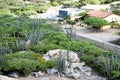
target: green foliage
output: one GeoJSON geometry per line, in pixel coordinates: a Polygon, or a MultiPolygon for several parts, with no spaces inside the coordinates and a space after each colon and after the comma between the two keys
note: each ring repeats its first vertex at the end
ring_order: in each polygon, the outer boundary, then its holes
{"type": "Polygon", "coordinates": [[[85,3],[92,4],[100,4],[100,0],[84,0],[87,2],[85,3]]]}
{"type": "Polygon", "coordinates": [[[1,55],[5,54],[12,53],[12,51],[9,47],[5,46],[0,46],[0,54],[3,54],[1,55]]]}
{"type": "Polygon", "coordinates": [[[60,48],[58,45],[54,44],[46,44],[48,45],[38,44],[40,45],[32,46],[31,45],[30,49],[35,52],[40,54],[44,54],[50,50],[52,50],[60,48]]]}
{"type": "Polygon", "coordinates": [[[116,9],[116,10],[111,11],[115,14],[120,15],[120,9],[116,9]]]}
{"type": "Polygon", "coordinates": [[[11,13],[12,12],[8,9],[0,9],[0,16],[17,16],[15,14],[11,13]]]}
{"type": "Polygon", "coordinates": [[[54,6],[58,6],[60,4],[57,2],[52,2],[51,5],[54,6]]]}
{"type": "Polygon", "coordinates": [[[110,54],[107,55],[105,61],[104,59],[104,64],[105,72],[107,79],[116,80],[117,79],[120,77],[120,73],[117,71],[120,71],[120,62],[119,57],[120,59],[120,54],[116,53],[117,54],[108,55],[110,54]],[[113,75],[112,76],[112,74],[113,74],[113,75]],[[112,78],[113,78],[114,79],[112,79],[112,78]]]}
{"type": "Polygon", "coordinates": [[[120,71],[112,71],[112,79],[115,80],[119,80],[120,78],[120,71]]]}
{"type": "Polygon", "coordinates": [[[47,11],[47,9],[51,6],[49,4],[45,4],[39,7],[38,6],[36,10],[38,13],[42,13],[46,11],[47,11]]]}
{"type": "MultiPolygon", "coordinates": [[[[46,59],[42,58],[39,54],[37,54],[30,52],[24,52],[26,51],[12,54],[6,54],[5,57],[7,60],[7,65],[6,66],[8,67],[2,67],[3,71],[9,71],[7,72],[12,71],[18,71],[24,73],[24,75],[28,75],[29,74],[33,71],[44,70],[47,68],[53,67],[57,65],[56,64],[54,60],[46,61],[44,60],[46,59]]],[[[3,63],[5,64],[4,61],[3,63]]]]}
{"type": "Polygon", "coordinates": [[[84,21],[85,24],[90,25],[94,27],[99,28],[102,26],[108,25],[108,22],[106,20],[98,18],[88,17],[90,18],[86,18],[84,21]]]}
{"type": "Polygon", "coordinates": [[[47,34],[43,37],[43,38],[42,42],[46,44],[51,43],[59,44],[60,42],[64,41],[68,42],[69,40],[68,36],[62,32],[52,32],[47,34]]]}
{"type": "Polygon", "coordinates": [[[56,66],[57,64],[55,60],[48,60],[46,63],[47,68],[51,68],[56,66]]]}
{"type": "Polygon", "coordinates": [[[84,54],[80,59],[82,60],[80,61],[85,61],[87,65],[88,65],[92,67],[94,67],[95,56],[94,55],[90,55],[84,54]]]}
{"type": "Polygon", "coordinates": [[[79,13],[79,16],[86,17],[87,15],[87,11],[86,11],[79,13]]]}
{"type": "Polygon", "coordinates": [[[66,58],[65,60],[64,56],[60,55],[59,56],[56,60],[58,71],[60,74],[60,76],[65,69],[66,67],[66,58]]]}

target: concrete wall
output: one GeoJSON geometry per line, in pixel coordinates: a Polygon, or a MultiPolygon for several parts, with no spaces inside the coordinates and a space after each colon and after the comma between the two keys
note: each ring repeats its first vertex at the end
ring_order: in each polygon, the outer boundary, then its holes
{"type": "Polygon", "coordinates": [[[84,36],[78,35],[77,36],[77,37],[84,40],[85,41],[94,41],[97,46],[103,49],[109,50],[115,52],[119,52],[120,54],[120,46],[115,45],[111,43],[106,42],[99,40],[95,39],[97,40],[94,39],[94,40],[90,38],[84,36]]]}
{"type": "Polygon", "coordinates": [[[118,20],[116,21],[120,22],[120,16],[119,16],[115,14],[111,14],[111,15],[105,18],[103,18],[109,22],[112,22],[114,20],[118,20]]]}

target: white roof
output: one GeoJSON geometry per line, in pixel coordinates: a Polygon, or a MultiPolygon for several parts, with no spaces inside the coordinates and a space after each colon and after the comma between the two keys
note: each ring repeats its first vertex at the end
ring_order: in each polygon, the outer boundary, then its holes
{"type": "Polygon", "coordinates": [[[75,8],[64,8],[59,10],[65,11],[69,12],[67,13],[71,15],[76,15],[80,13],[86,11],[81,9],[75,8]]]}
{"type": "Polygon", "coordinates": [[[116,2],[112,2],[112,4],[120,4],[120,1],[114,1],[116,2]]]}
{"type": "Polygon", "coordinates": [[[87,9],[94,10],[98,10],[103,9],[110,8],[110,5],[109,4],[101,5],[94,5],[88,4],[86,5],[81,7],[81,9],[87,9]]]}

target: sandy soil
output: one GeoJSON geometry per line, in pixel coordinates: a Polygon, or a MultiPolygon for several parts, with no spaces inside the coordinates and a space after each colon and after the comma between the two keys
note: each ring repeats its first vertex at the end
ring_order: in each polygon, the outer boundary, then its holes
{"type": "Polygon", "coordinates": [[[63,77],[53,76],[46,75],[41,77],[37,77],[37,78],[33,76],[30,75],[26,77],[20,77],[19,80],[38,80],[43,77],[49,77],[50,79],[51,80],[73,80],[75,79],[63,77]]]}

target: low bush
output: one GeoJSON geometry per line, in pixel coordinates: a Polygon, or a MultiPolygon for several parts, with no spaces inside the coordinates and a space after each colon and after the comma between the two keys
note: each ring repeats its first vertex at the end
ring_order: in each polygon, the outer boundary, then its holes
{"type": "Polygon", "coordinates": [[[7,72],[14,71],[18,71],[24,74],[24,75],[28,75],[29,74],[33,71],[44,70],[48,67],[49,68],[50,67],[54,67],[56,63],[53,61],[45,61],[44,57],[43,59],[39,54],[37,54],[30,52],[20,52],[18,53],[10,54],[6,54],[5,57],[7,60],[7,67],[2,67],[2,71],[5,72],[3,71],[7,72]]]}
{"type": "Polygon", "coordinates": [[[40,7],[37,7],[36,11],[39,13],[43,13],[48,10],[48,8],[51,6],[48,4],[43,4],[45,5],[41,5],[40,7]]]}
{"type": "Polygon", "coordinates": [[[59,4],[60,3],[53,1],[55,2],[51,2],[51,5],[54,6],[58,6],[59,4]]]}
{"type": "Polygon", "coordinates": [[[42,54],[46,54],[46,52],[49,52],[47,51],[60,48],[58,45],[54,44],[46,44],[48,45],[38,44],[40,45],[33,46],[32,45],[29,49],[37,53],[42,54]]]}
{"type": "Polygon", "coordinates": [[[120,9],[116,9],[116,10],[111,11],[115,14],[120,15],[120,9]]]}
{"type": "Polygon", "coordinates": [[[15,17],[17,16],[8,9],[0,9],[0,16],[11,16],[15,17]]]}
{"type": "Polygon", "coordinates": [[[80,59],[82,60],[80,61],[85,61],[87,65],[91,66],[92,67],[93,67],[95,59],[95,56],[91,55],[83,54],[85,55],[82,55],[80,59]]]}

